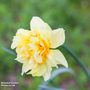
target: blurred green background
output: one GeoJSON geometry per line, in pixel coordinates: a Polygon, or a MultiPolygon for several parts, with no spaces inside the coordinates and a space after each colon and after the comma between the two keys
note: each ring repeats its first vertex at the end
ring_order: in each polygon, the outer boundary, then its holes
{"type": "MultiPolygon", "coordinates": [[[[50,25],[52,29],[63,28],[67,31],[65,31],[66,35],[66,39],[65,43],[70,49],[76,53],[89,70],[90,72],[90,0],[0,0],[0,82],[15,81],[19,82],[19,85],[17,85],[14,87],[1,87],[1,89],[0,90],[36,90],[41,83],[43,82],[43,78],[41,77],[32,77],[31,75],[27,75],[21,76],[21,74],[22,64],[14,60],[15,58],[16,57],[2,50],[2,47],[7,47],[5,48],[12,49],[10,48],[12,41],[13,37],[19,28],[30,29],[30,24],[29,26],[30,21],[33,16],[38,16],[41,18],[50,25]]],[[[82,83],[84,90],[88,90],[90,89],[90,85],[86,76],[83,71],[79,65],[61,46],[60,49],[62,51],[66,58],[68,62],[69,66],[69,68],[72,68],[77,74],[81,81],[80,82],[82,83]]],[[[79,90],[78,87],[77,83],[73,76],[70,74],[66,73],[60,75],[54,79],[52,80],[61,87],[64,88],[71,90],[79,90]]]]}

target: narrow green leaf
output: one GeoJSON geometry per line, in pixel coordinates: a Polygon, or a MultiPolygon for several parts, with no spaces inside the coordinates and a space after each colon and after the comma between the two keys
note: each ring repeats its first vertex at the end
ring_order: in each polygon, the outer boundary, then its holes
{"type": "Polygon", "coordinates": [[[4,47],[2,47],[2,49],[11,54],[15,56],[16,56],[16,53],[4,47]]]}
{"type": "Polygon", "coordinates": [[[71,50],[64,44],[61,46],[75,59],[75,62],[76,60],[81,67],[85,73],[89,81],[90,81],[90,73],[88,69],[87,68],[83,63],[72,50],[71,50]]]}
{"type": "Polygon", "coordinates": [[[39,85],[39,87],[43,90],[66,90],[68,89],[56,88],[50,87],[42,85],[39,85]]]}
{"type": "MultiPolygon", "coordinates": [[[[83,88],[82,84],[81,84],[79,79],[75,72],[71,69],[69,68],[61,67],[63,68],[59,68],[53,71],[49,80],[45,82],[44,82],[41,84],[46,86],[52,79],[58,75],[62,74],[63,73],[71,73],[75,78],[80,89],[81,90],[83,90],[83,88]]],[[[42,89],[37,89],[40,90],[42,89]]]]}
{"type": "Polygon", "coordinates": [[[73,74],[76,78],[76,76],[75,72],[71,69],[62,67],[63,68],[59,68],[53,71],[49,80],[43,83],[43,85],[47,85],[53,78],[60,74],[65,73],[67,72],[73,74]]]}

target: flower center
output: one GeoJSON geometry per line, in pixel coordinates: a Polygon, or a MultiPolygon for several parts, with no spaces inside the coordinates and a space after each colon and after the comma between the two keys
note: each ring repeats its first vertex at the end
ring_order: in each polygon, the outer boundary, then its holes
{"type": "Polygon", "coordinates": [[[30,64],[31,63],[36,62],[41,64],[45,61],[46,55],[47,54],[49,53],[49,49],[50,45],[49,41],[45,36],[44,34],[40,34],[43,35],[41,37],[39,33],[38,33],[34,31],[30,31],[30,33],[28,37],[27,38],[27,39],[22,40],[22,45],[18,47],[16,51],[17,51],[17,54],[19,52],[18,56],[21,52],[24,56],[24,58],[25,56],[27,61],[28,59],[30,64]]]}
{"type": "Polygon", "coordinates": [[[30,41],[32,42],[27,44],[30,46],[31,52],[33,55],[32,54],[33,60],[34,60],[39,63],[43,63],[45,59],[47,53],[48,55],[49,52],[49,48],[50,44],[49,43],[49,39],[47,43],[44,39],[46,38],[43,34],[43,36],[40,36],[40,34],[35,32],[31,32],[31,34],[30,41]],[[44,38],[42,37],[44,36],[44,38]]]}

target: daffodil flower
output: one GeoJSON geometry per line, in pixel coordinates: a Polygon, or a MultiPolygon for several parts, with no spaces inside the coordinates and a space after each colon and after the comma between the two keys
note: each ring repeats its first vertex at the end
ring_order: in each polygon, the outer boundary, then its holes
{"type": "Polygon", "coordinates": [[[54,67],[58,68],[57,64],[61,64],[65,66],[66,67],[68,67],[67,61],[66,60],[62,53],[57,49],[54,48],[56,48],[64,43],[65,39],[65,30],[64,32],[63,28],[55,29],[57,30],[52,30],[48,24],[44,22],[41,18],[37,17],[33,17],[31,20],[30,24],[31,30],[18,29],[18,32],[17,30],[16,37],[15,35],[11,46],[12,49],[16,48],[17,57],[18,58],[14,59],[22,63],[23,63],[22,70],[22,74],[21,72],[22,76],[24,73],[31,74],[33,75],[31,76],[43,76],[45,81],[49,79],[51,75],[52,66],[53,67],[54,67]],[[28,73],[26,72],[29,71],[28,73]]]}

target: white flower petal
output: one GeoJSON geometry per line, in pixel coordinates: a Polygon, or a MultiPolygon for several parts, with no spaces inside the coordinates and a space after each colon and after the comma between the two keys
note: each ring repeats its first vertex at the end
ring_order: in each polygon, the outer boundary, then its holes
{"type": "Polygon", "coordinates": [[[52,34],[49,40],[50,40],[51,45],[50,48],[55,48],[63,44],[65,40],[65,33],[63,29],[61,27],[60,29],[54,30],[53,29],[52,34]]]}
{"type": "Polygon", "coordinates": [[[68,68],[68,64],[65,58],[62,53],[58,50],[54,50],[55,54],[56,57],[55,57],[58,62],[59,62],[67,68],[68,68]]]}

